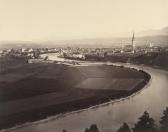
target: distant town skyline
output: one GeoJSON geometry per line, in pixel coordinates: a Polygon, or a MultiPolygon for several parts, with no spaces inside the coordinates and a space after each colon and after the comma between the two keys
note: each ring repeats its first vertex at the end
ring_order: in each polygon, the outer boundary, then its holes
{"type": "Polygon", "coordinates": [[[141,33],[140,35],[146,34],[143,31],[155,31],[154,35],[159,33],[160,29],[168,26],[168,0],[34,0],[0,0],[0,14],[1,18],[0,25],[0,41],[47,41],[75,39],[95,38],[114,37],[131,37],[133,30],[135,33],[141,33]]]}

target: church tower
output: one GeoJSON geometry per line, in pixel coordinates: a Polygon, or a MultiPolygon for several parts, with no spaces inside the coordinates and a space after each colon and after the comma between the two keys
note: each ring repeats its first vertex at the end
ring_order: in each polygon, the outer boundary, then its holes
{"type": "Polygon", "coordinates": [[[135,53],[135,46],[134,42],[135,38],[134,33],[133,31],[132,42],[132,53],[135,53]]]}

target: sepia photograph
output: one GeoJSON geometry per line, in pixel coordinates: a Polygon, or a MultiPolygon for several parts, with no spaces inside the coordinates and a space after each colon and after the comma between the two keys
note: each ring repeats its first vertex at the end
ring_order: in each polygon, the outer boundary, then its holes
{"type": "Polygon", "coordinates": [[[0,132],[168,132],[168,0],[0,0],[0,132]]]}

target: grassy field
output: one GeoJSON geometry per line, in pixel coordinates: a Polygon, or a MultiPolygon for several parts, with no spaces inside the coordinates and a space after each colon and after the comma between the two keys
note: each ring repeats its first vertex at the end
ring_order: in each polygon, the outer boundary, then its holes
{"type": "Polygon", "coordinates": [[[89,107],[89,106],[107,101],[110,99],[114,99],[124,97],[129,95],[141,88],[147,83],[150,77],[146,73],[138,71],[134,69],[125,68],[113,66],[100,65],[98,66],[78,66],[72,67],[64,65],[52,64],[23,64],[25,65],[13,68],[9,68],[7,72],[0,73],[0,101],[1,105],[0,110],[0,129],[13,126],[17,124],[23,123],[29,121],[33,121],[45,118],[50,115],[89,107]]]}

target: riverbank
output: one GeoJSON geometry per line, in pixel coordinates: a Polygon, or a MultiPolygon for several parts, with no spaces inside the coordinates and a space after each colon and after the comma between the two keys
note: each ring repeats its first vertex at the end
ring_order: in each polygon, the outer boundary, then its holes
{"type": "Polygon", "coordinates": [[[150,79],[150,75],[147,73],[133,69],[115,66],[102,65],[88,66],[70,66],[54,64],[30,64],[18,69],[13,69],[8,73],[1,75],[1,80],[3,80],[3,86],[1,90],[2,95],[0,99],[1,104],[0,113],[0,128],[2,129],[12,127],[16,125],[22,124],[26,122],[30,122],[46,118],[49,116],[61,113],[64,113],[81,109],[89,108],[91,106],[103,103],[112,100],[126,97],[136,92],[142,88],[147,84],[150,79]],[[7,78],[5,83],[4,76],[8,77],[7,78]],[[13,76],[17,76],[18,78],[13,79],[13,76]]]}

